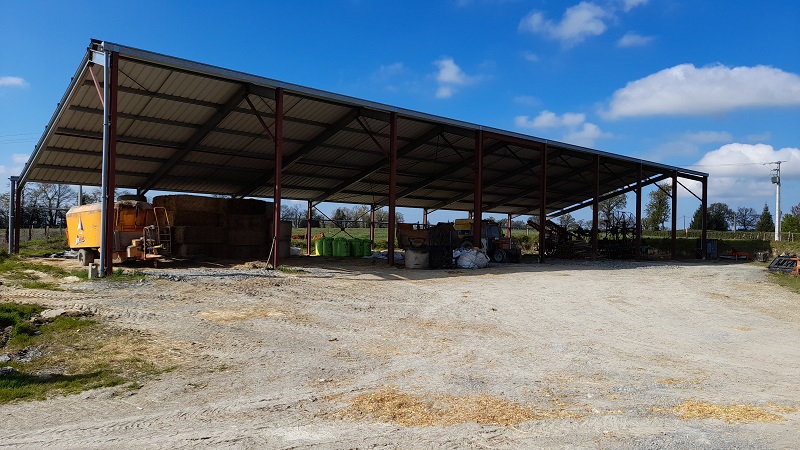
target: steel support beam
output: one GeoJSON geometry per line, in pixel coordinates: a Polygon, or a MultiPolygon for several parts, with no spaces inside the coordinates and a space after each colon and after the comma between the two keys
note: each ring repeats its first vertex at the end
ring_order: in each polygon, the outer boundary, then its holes
{"type": "Polygon", "coordinates": [[[7,237],[8,247],[7,249],[9,254],[14,254],[15,230],[15,226],[17,218],[16,210],[17,185],[19,178],[18,176],[12,176],[9,178],[10,182],[10,187],[8,221],[8,230],[7,237]]]}
{"type": "Polygon", "coordinates": [[[273,246],[272,263],[273,269],[277,269],[279,263],[281,222],[281,189],[282,177],[283,129],[284,99],[284,92],[282,88],[277,88],[275,92],[276,111],[274,141],[275,156],[274,179],[273,214],[273,246]]]}
{"type": "Polygon", "coordinates": [[[541,156],[540,173],[540,191],[539,224],[539,263],[545,263],[545,245],[546,223],[547,217],[546,213],[547,197],[547,174],[548,146],[545,144],[542,150],[541,156]]]}
{"type": "Polygon", "coordinates": [[[508,233],[507,236],[510,237],[511,237],[512,233],[512,215],[513,214],[509,213],[507,215],[507,229],[508,233]]]}
{"type": "Polygon", "coordinates": [[[474,177],[474,189],[473,196],[474,200],[473,207],[473,245],[478,248],[483,248],[481,241],[481,227],[483,208],[482,202],[483,184],[483,130],[477,130],[475,134],[474,177]]]}
{"type": "Polygon", "coordinates": [[[369,232],[370,240],[373,244],[374,243],[375,221],[375,205],[371,205],[370,212],[370,230],[369,232]]]}
{"type": "Polygon", "coordinates": [[[165,175],[178,164],[206,137],[241,103],[247,91],[247,87],[243,85],[233,94],[201,128],[197,130],[189,140],[183,145],[181,149],[173,154],[170,158],[141,188],[142,193],[145,193],[153,187],[161,177],[165,175]]]}
{"type": "MultiPolygon", "coordinates": [[[[344,190],[349,186],[367,177],[385,166],[386,164],[385,160],[381,159],[382,160],[370,166],[356,175],[344,181],[333,188],[326,191],[312,200],[315,204],[326,200],[327,198],[344,190]]],[[[397,152],[397,157],[402,157],[408,154],[417,148],[425,144],[442,132],[441,127],[435,126],[419,137],[410,142],[397,152]]],[[[380,204],[381,202],[375,203],[380,204]]]]}
{"type": "Polygon", "coordinates": [[[702,178],[702,188],[701,211],[702,218],[701,241],[701,246],[702,258],[703,260],[707,259],[707,240],[708,218],[707,214],[708,184],[708,176],[702,178]]]}
{"type": "Polygon", "coordinates": [[[591,257],[594,262],[598,259],[599,251],[599,208],[600,186],[600,156],[595,154],[594,161],[594,190],[592,202],[592,219],[591,242],[591,257]]]}
{"type": "Polygon", "coordinates": [[[422,221],[423,225],[427,226],[428,224],[428,210],[429,209],[425,208],[423,210],[423,217],[422,221]]]}
{"type": "Polygon", "coordinates": [[[20,233],[22,218],[22,207],[23,185],[18,181],[16,185],[15,207],[16,213],[16,219],[14,225],[14,235],[13,254],[19,254],[20,248],[20,233]]]}
{"type": "Polygon", "coordinates": [[[642,186],[643,168],[640,162],[638,169],[639,176],[636,185],[636,219],[635,255],[635,261],[641,261],[642,227],[642,221],[641,217],[642,213],[642,186]]]}
{"type": "Polygon", "coordinates": [[[396,198],[397,160],[397,134],[398,130],[397,121],[397,112],[391,112],[389,120],[390,129],[389,152],[389,191],[388,232],[388,263],[391,267],[394,263],[396,214],[396,198]]]}
{"type": "Polygon", "coordinates": [[[119,53],[112,51],[105,51],[103,102],[104,107],[103,120],[103,148],[101,184],[101,239],[99,276],[104,277],[113,274],[114,226],[114,214],[116,162],[117,128],[117,120],[118,69],[119,53]]]}
{"type": "Polygon", "coordinates": [[[671,259],[673,260],[677,259],[677,210],[678,202],[677,204],[678,182],[678,172],[673,170],[672,177],[672,182],[671,191],[672,203],[671,207],[672,211],[671,224],[671,259]]]}
{"type": "Polygon", "coordinates": [[[312,210],[313,208],[311,201],[307,201],[307,223],[306,232],[307,256],[311,255],[312,246],[311,231],[312,210]]]}
{"type": "MultiPolygon", "coordinates": [[[[288,169],[310,153],[314,149],[321,145],[352,122],[356,118],[359,116],[359,109],[352,109],[333,124],[327,127],[290,156],[285,159],[284,163],[284,169],[288,169]]],[[[267,175],[254,182],[238,193],[237,195],[242,197],[249,195],[258,188],[273,181],[272,175],[267,175]]]]}

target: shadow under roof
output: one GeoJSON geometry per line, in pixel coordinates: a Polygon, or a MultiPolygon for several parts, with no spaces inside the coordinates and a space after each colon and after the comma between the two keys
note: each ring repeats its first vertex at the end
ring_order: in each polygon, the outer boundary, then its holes
{"type": "Polygon", "coordinates": [[[389,106],[106,42],[93,40],[53,117],[21,175],[20,181],[100,186],[101,180],[103,125],[102,87],[104,67],[91,64],[93,51],[115,51],[119,56],[116,186],[144,191],[154,190],[271,198],[274,194],[275,144],[261,122],[272,128],[275,121],[276,88],[284,91],[282,198],[328,202],[388,205],[389,185],[389,114],[398,114],[396,206],[436,209],[471,210],[474,205],[474,161],[477,130],[483,133],[483,210],[517,215],[539,213],[543,155],[547,154],[547,214],[567,212],[590,204],[594,196],[596,161],[599,157],[600,198],[635,189],[637,183],[650,184],[675,176],[700,181],[708,174],[389,106]]]}

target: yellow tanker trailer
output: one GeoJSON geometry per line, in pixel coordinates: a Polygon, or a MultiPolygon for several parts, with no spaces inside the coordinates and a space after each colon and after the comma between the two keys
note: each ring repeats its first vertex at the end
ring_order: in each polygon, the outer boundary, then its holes
{"type": "MultiPolygon", "coordinates": [[[[146,260],[159,258],[170,254],[171,234],[169,220],[164,207],[154,207],[139,196],[123,196],[114,204],[113,227],[112,261],[118,263],[130,259],[146,260]]],[[[67,229],[66,234],[70,248],[78,250],[78,259],[80,264],[86,266],[98,258],[101,245],[101,235],[102,203],[95,203],[71,207],[66,214],[67,229]]]]}

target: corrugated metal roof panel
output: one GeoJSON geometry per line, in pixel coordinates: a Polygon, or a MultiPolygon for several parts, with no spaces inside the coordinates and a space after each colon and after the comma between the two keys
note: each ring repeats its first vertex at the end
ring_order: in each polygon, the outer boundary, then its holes
{"type": "MultiPolygon", "coordinates": [[[[639,163],[647,180],[677,171],[682,175],[696,179],[706,174],[424,114],[120,46],[120,55],[117,180],[121,183],[141,183],[146,189],[271,196],[275,146],[245,99],[245,94],[274,134],[275,89],[282,87],[284,94],[283,160],[287,168],[283,176],[284,194],[304,199],[372,202],[388,194],[389,117],[393,111],[398,114],[398,205],[435,207],[472,208],[476,130],[484,130],[484,204],[497,210],[507,211],[538,208],[538,172],[544,146],[548,145],[550,190],[553,194],[548,210],[569,207],[591,199],[595,157],[601,157],[601,191],[632,187],[639,178],[639,163]]],[[[23,174],[24,180],[91,182],[99,178],[99,163],[102,140],[102,111],[97,92],[88,72],[82,69],[73,81],[23,174]]],[[[102,82],[102,70],[96,66],[93,73],[102,82]]]]}

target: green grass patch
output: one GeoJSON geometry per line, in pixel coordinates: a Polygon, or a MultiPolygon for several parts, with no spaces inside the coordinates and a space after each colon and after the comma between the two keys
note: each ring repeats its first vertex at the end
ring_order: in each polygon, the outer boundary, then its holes
{"type": "Polygon", "coordinates": [[[769,280],[774,283],[787,288],[792,291],[796,293],[800,293],[800,277],[789,274],[781,273],[769,273],[769,280]]]}
{"type": "Polygon", "coordinates": [[[44,273],[54,277],[64,277],[69,275],[70,273],[63,269],[52,265],[35,263],[30,261],[25,256],[9,255],[7,253],[4,255],[0,254],[0,274],[2,274],[7,278],[11,279],[30,280],[35,280],[40,277],[31,271],[44,273]]]}
{"type": "Polygon", "coordinates": [[[22,281],[20,284],[21,287],[28,289],[36,289],[56,291],[60,291],[62,290],[58,284],[51,282],[39,281],[33,280],[35,281],[22,281]]]}
{"type": "Polygon", "coordinates": [[[154,341],[145,339],[134,332],[117,330],[97,321],[81,317],[60,316],[50,321],[33,323],[29,319],[46,308],[42,306],[0,303],[0,324],[13,324],[13,331],[10,338],[0,347],[0,353],[34,355],[26,359],[16,358],[2,365],[12,367],[16,371],[0,376],[0,404],[14,401],[43,399],[53,395],[66,395],[96,388],[128,384],[128,389],[140,389],[145,378],[172,370],[175,359],[154,341]],[[160,355],[157,361],[149,360],[150,355],[160,355]]]}
{"type": "Polygon", "coordinates": [[[49,237],[51,238],[35,239],[24,242],[20,242],[20,255],[27,256],[48,256],[52,254],[61,252],[70,249],[64,236],[49,237]]]}

